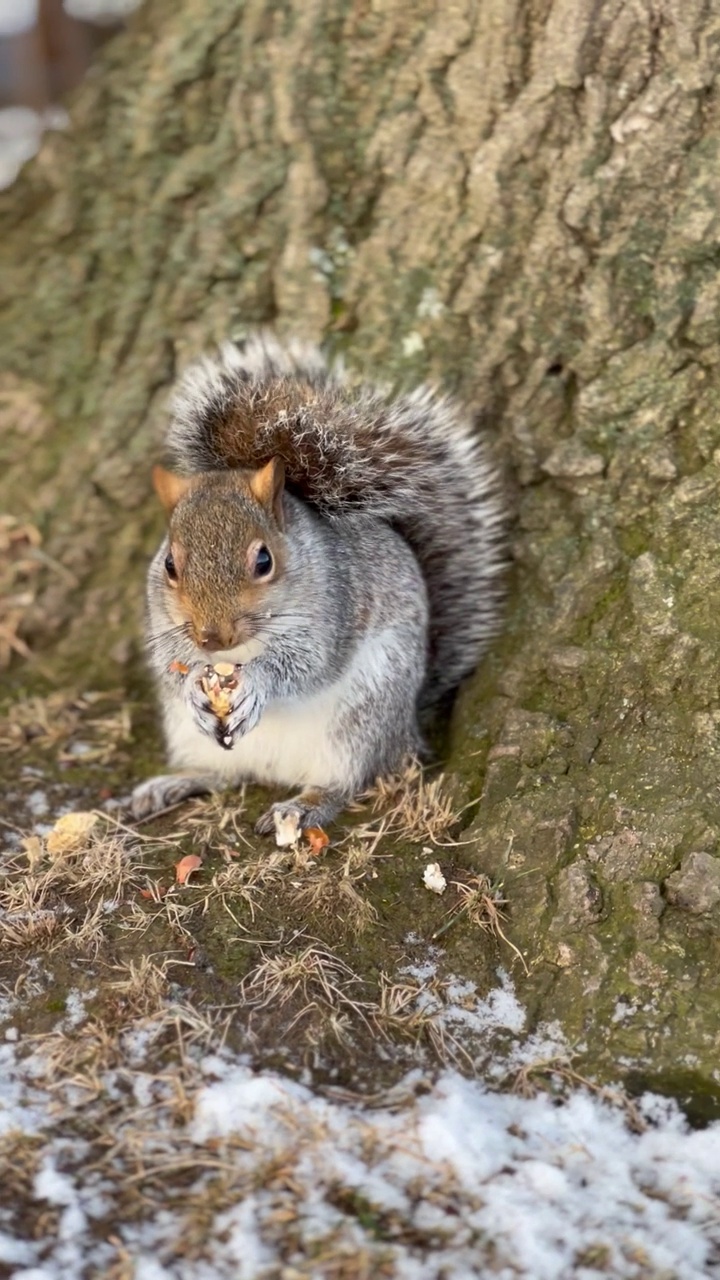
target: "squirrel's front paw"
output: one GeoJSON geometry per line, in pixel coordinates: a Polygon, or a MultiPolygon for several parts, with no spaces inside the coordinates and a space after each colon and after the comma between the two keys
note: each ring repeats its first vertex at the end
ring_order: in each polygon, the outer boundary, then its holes
{"type": "Polygon", "coordinates": [[[263,692],[256,680],[248,677],[247,668],[243,673],[236,691],[233,696],[229,712],[217,734],[219,740],[225,747],[231,747],[235,740],[250,732],[258,724],[266,700],[263,692]]]}
{"type": "MultiPolygon", "coordinates": [[[[216,740],[218,734],[218,720],[212,709],[206,692],[202,684],[202,675],[198,675],[193,671],[184,677],[182,689],[183,695],[192,714],[194,722],[200,731],[205,735],[216,740]]],[[[200,669],[204,674],[204,666],[200,669]]]]}

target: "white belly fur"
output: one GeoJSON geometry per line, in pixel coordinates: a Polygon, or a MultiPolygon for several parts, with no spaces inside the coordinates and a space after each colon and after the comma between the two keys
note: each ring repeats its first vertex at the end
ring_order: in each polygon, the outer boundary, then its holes
{"type": "Polygon", "coordinates": [[[344,679],[316,696],[298,700],[271,703],[264,711],[257,726],[227,750],[199,731],[186,704],[175,700],[165,708],[166,733],[170,748],[170,764],[187,771],[210,772],[232,784],[248,779],[294,787],[310,786],[337,787],[354,772],[346,753],[332,734],[334,712],[348,691],[348,673],[344,679]]]}

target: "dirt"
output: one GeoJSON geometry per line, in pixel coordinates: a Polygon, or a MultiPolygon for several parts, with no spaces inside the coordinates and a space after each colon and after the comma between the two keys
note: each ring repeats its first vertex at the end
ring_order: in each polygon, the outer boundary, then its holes
{"type": "MultiPolygon", "coordinates": [[[[417,1016],[421,983],[402,974],[410,966],[416,973],[432,956],[436,993],[449,978],[471,982],[481,996],[497,986],[499,966],[510,973],[519,999],[528,1011],[527,1032],[557,1021],[577,1070],[594,1079],[670,1092],[702,1119],[719,1114],[714,1071],[714,971],[718,958],[716,860],[692,847],[675,871],[678,833],[668,828],[661,839],[622,810],[609,835],[584,826],[577,778],[588,779],[588,745],[542,710],[497,714],[497,691],[485,721],[496,736],[472,790],[472,775],[412,774],[338,823],[328,850],[280,851],[253,835],[253,823],[267,799],[261,789],[192,802],[135,829],[115,813],[100,822],[96,838],[124,841],[117,885],[99,879],[97,854],[86,877],[69,868],[42,893],[36,887],[53,867],[42,838],[60,812],[104,810],[143,775],[162,767],[154,712],[141,679],[131,692],[46,689],[27,698],[18,684],[0,725],[5,783],[2,820],[6,835],[2,885],[26,883],[38,924],[29,938],[4,952],[0,974],[3,990],[25,992],[13,1016],[24,1035],[48,1031],[64,1013],[70,992],[94,992],[103,1018],[115,999],[105,988],[110,976],[150,959],[162,968],[176,992],[205,1012],[227,1013],[229,1040],[259,1062],[370,1093],[395,1082],[411,1064],[453,1061],[472,1073],[489,1059],[469,1037],[467,1051],[443,1041],[434,1022],[417,1016]],[[472,920],[464,905],[479,875],[499,907],[498,928],[472,920]],[[427,891],[421,878],[428,861],[438,861],[450,886],[442,897],[427,891]],[[202,868],[182,887],[175,884],[175,864],[188,852],[202,855],[202,868]],[[402,984],[417,988],[399,1017],[390,1011],[402,984]],[[44,937],[46,914],[55,913],[54,931],[44,937]],[[94,916],[102,903],[111,904],[98,928],[94,916]]],[[[456,711],[456,732],[461,731],[471,690],[456,711]]]]}

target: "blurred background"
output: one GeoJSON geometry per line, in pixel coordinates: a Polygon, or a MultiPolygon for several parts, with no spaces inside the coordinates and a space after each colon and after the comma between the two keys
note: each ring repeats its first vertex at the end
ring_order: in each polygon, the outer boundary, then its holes
{"type": "Polygon", "coordinates": [[[60,105],[66,93],[77,85],[83,76],[95,51],[121,27],[130,13],[137,8],[140,0],[0,0],[0,189],[11,185],[24,162],[34,154],[45,128],[63,128],[68,120],[60,105]]]}

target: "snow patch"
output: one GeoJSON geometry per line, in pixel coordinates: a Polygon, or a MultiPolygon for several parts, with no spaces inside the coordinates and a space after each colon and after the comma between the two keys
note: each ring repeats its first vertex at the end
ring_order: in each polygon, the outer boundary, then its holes
{"type": "Polygon", "coordinates": [[[14,182],[22,167],[39,149],[43,134],[49,129],[64,129],[68,123],[68,116],[61,108],[53,107],[43,112],[38,112],[26,107],[17,106],[0,109],[0,190],[9,187],[14,182]]]}
{"type": "MultiPolygon", "coordinates": [[[[673,1102],[649,1094],[634,1105],[645,1128],[630,1127],[625,1109],[586,1089],[559,1096],[520,1097],[446,1069],[436,1080],[415,1069],[376,1106],[329,1096],[274,1072],[257,1072],[225,1046],[200,1057],[193,1085],[183,1085],[184,1107],[175,1109],[172,1069],[156,1075],[149,1056],[157,1038],[153,1022],[122,1035],[122,1066],[103,1073],[96,1099],[73,1095],[71,1081],[58,1093],[55,1067],[38,1052],[24,1057],[22,1044],[0,1043],[0,1136],[36,1134],[39,1162],[19,1223],[37,1229],[51,1205],[57,1212],[57,1227],[28,1239],[9,1230],[13,1204],[0,1199],[0,1260],[17,1280],[81,1280],[88,1274],[113,1274],[120,1258],[132,1258],[134,1280],[261,1280],[278,1274],[315,1275],[317,1258],[363,1257],[367,1272],[411,1280],[488,1275],[525,1280],[591,1280],[595,1275],[634,1280],[643,1275],[672,1275],[675,1280],[699,1280],[710,1273],[720,1247],[720,1123],[694,1132],[673,1102]],[[123,1218],[123,1177],[94,1171],[89,1142],[75,1134],[74,1113],[93,1131],[92,1106],[105,1107],[110,1098],[117,1151],[132,1150],[131,1170],[159,1168],[166,1189],[162,1208],[150,1197],[147,1212],[123,1218]],[[182,1258],[188,1201],[202,1206],[202,1252],[195,1262],[182,1258]],[[102,1221],[113,1223],[113,1238],[97,1228],[102,1221]],[[210,1182],[217,1163],[222,1194],[210,1182]],[[181,1183],[173,1183],[173,1166],[181,1171],[181,1183]]],[[[444,984],[449,1010],[459,1010],[480,1028],[522,1033],[526,1019],[507,974],[501,972],[499,988],[480,999],[473,984],[452,978],[444,984]]],[[[558,1029],[550,1026],[516,1042],[501,1067],[567,1052],[558,1029]]]]}
{"type": "Polygon", "coordinates": [[[0,37],[5,37],[18,35],[30,29],[36,24],[38,16],[38,0],[0,0],[0,37]]]}

